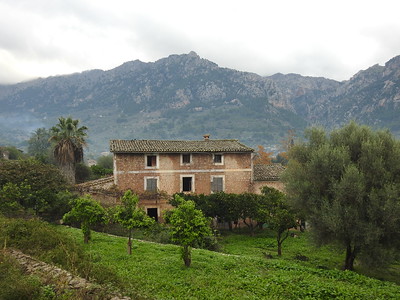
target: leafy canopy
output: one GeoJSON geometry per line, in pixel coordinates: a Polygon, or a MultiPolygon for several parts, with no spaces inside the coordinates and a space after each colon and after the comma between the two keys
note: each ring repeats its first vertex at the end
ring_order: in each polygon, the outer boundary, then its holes
{"type": "Polygon", "coordinates": [[[166,212],[165,217],[166,222],[171,225],[171,230],[172,240],[183,246],[182,251],[182,257],[187,267],[189,267],[191,263],[191,248],[197,243],[201,243],[203,238],[211,235],[210,219],[205,217],[202,211],[196,208],[194,201],[187,201],[178,195],[175,195],[175,200],[178,204],[178,206],[170,211],[166,212]]]}
{"type": "Polygon", "coordinates": [[[139,197],[135,194],[133,194],[131,190],[127,190],[121,199],[122,205],[118,205],[115,210],[116,210],[114,217],[116,221],[126,228],[129,229],[144,227],[150,226],[154,223],[154,219],[148,216],[142,208],[138,207],[139,197]]]}
{"type": "Polygon", "coordinates": [[[315,238],[318,244],[334,243],[347,250],[344,269],[353,269],[353,264],[356,257],[365,263],[383,263],[383,259],[389,263],[390,253],[400,248],[400,143],[387,131],[373,131],[368,127],[352,122],[342,128],[334,131],[328,136],[323,129],[315,128],[309,129],[306,133],[307,142],[294,146],[290,151],[290,161],[284,176],[287,193],[292,204],[298,211],[303,213],[311,224],[315,238]]]}
{"type": "Polygon", "coordinates": [[[87,195],[71,201],[71,205],[72,209],[63,216],[63,221],[67,223],[80,223],[82,231],[84,235],[84,242],[87,244],[91,237],[91,226],[98,224],[106,223],[106,212],[104,208],[100,204],[100,203],[93,199],[88,195],[87,195]]]}

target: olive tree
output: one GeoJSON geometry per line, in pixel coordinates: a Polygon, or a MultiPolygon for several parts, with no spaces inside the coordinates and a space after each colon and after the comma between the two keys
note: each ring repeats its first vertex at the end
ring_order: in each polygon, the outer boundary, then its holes
{"type": "Polygon", "coordinates": [[[311,226],[316,241],[320,244],[335,243],[346,251],[344,269],[353,270],[355,258],[366,263],[389,263],[391,255],[400,249],[400,142],[394,138],[389,131],[374,131],[368,127],[352,122],[342,128],[328,134],[321,128],[311,128],[305,132],[306,142],[293,146],[289,153],[290,160],[283,178],[286,184],[286,189],[291,204],[306,217],[311,226]]]}

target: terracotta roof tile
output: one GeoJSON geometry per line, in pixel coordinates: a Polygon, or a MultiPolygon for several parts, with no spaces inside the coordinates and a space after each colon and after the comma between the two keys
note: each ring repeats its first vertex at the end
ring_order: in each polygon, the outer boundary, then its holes
{"type": "Polygon", "coordinates": [[[271,164],[267,165],[263,164],[256,164],[253,166],[254,174],[254,181],[279,181],[282,173],[285,169],[285,167],[280,164],[271,164]]]}
{"type": "Polygon", "coordinates": [[[193,153],[204,152],[253,152],[253,149],[241,143],[237,140],[211,140],[191,141],[187,140],[183,141],[175,140],[110,140],[110,151],[116,153],[176,153],[189,152],[193,153]]]}

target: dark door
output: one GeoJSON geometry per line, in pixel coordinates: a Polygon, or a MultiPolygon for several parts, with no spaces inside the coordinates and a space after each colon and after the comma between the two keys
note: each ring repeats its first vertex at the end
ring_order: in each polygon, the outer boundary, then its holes
{"type": "Polygon", "coordinates": [[[148,216],[149,216],[155,219],[156,222],[158,222],[158,209],[156,208],[147,208],[147,212],[148,216]]]}

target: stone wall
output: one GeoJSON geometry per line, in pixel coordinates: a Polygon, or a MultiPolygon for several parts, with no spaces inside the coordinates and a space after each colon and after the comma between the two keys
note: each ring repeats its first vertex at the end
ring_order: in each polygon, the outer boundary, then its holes
{"type": "Polygon", "coordinates": [[[21,266],[25,273],[38,275],[44,284],[54,284],[58,290],[63,290],[67,289],[74,290],[79,290],[80,295],[84,296],[84,299],[99,299],[122,300],[129,300],[132,298],[122,296],[115,293],[108,293],[105,289],[98,285],[94,284],[83,278],[74,275],[69,272],[54,266],[38,260],[17,250],[8,248],[8,249],[3,250],[6,254],[14,258],[21,266]]]}

